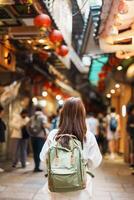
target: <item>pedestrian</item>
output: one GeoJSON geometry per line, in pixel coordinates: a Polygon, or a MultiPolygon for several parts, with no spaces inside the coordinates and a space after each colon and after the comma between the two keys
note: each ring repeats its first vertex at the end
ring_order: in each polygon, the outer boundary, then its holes
{"type": "Polygon", "coordinates": [[[116,153],[117,155],[119,151],[119,147],[120,131],[120,116],[116,113],[116,109],[113,107],[112,106],[110,114],[107,115],[107,137],[109,148],[110,153],[110,157],[111,159],[115,159],[116,155],[116,153]]]}
{"type": "MultiPolygon", "coordinates": [[[[59,154],[57,154],[57,150],[54,150],[55,156],[56,154],[58,159],[58,155],[62,156],[65,155],[65,150],[68,149],[67,152],[71,150],[71,145],[72,137],[76,138],[75,142],[79,145],[79,149],[83,148],[81,156],[84,156],[83,162],[86,164],[88,169],[92,169],[98,167],[101,162],[102,158],[101,154],[96,141],[94,134],[89,131],[86,126],[85,119],[85,110],[84,106],[82,102],[79,98],[75,98],[73,97],[68,99],[65,103],[61,112],[60,119],[59,128],[51,131],[44,145],[40,154],[40,156],[41,160],[45,162],[47,167],[48,165],[48,159],[49,151],[53,145],[56,141],[56,138],[58,138],[62,137],[63,138],[57,141],[61,144],[60,150],[62,147],[64,150],[62,155],[59,150],[59,154]]],[[[48,186],[48,183],[46,183],[43,189],[45,200],[87,200],[91,199],[92,193],[92,183],[90,175],[86,175],[85,189],[77,190],[79,191],[65,192],[61,192],[63,193],[57,192],[52,192],[47,188],[53,186],[53,184],[48,186]]],[[[60,170],[59,168],[59,173],[63,173],[63,177],[65,177],[67,173],[68,170],[72,169],[71,167],[69,168],[70,165],[73,166],[73,161],[74,157],[73,156],[74,154],[69,155],[71,156],[69,160],[64,157],[60,160],[55,160],[57,168],[56,166],[55,171],[58,167],[58,162],[60,161],[64,162],[64,164],[60,170]],[[67,165],[66,169],[62,169],[62,168],[67,165]]],[[[77,178],[72,180],[72,178],[73,174],[71,175],[69,179],[69,184],[72,184],[72,182],[75,182],[77,178]]],[[[58,179],[58,173],[57,176],[57,181],[62,179],[63,181],[62,177],[58,179]]],[[[66,183],[64,183],[62,187],[66,187],[66,183]]],[[[53,159],[52,158],[51,163],[49,164],[53,164],[53,159]]],[[[80,159],[78,163],[82,162],[81,161],[80,159]]],[[[48,169],[48,173],[50,172],[48,169]]]]}
{"type": "Polygon", "coordinates": [[[28,116],[28,111],[29,110],[23,109],[21,113],[21,115],[23,126],[22,124],[21,131],[22,137],[20,141],[20,157],[22,161],[21,161],[23,169],[24,168],[26,167],[26,163],[29,163],[25,161],[27,161],[28,146],[29,138],[29,134],[27,130],[27,125],[30,119],[28,116]]]}
{"type": "Polygon", "coordinates": [[[98,143],[99,126],[99,122],[97,118],[95,117],[93,113],[89,113],[89,114],[86,119],[87,130],[88,128],[89,130],[89,131],[93,133],[95,136],[98,143]]]}
{"type": "Polygon", "coordinates": [[[59,125],[60,113],[62,109],[62,106],[59,106],[57,109],[57,115],[52,119],[50,131],[51,130],[58,128],[59,125]]]}
{"type": "Polygon", "coordinates": [[[23,109],[20,114],[15,113],[10,123],[11,133],[11,138],[12,140],[11,144],[12,150],[12,167],[14,167],[14,169],[20,160],[22,168],[24,168],[26,167],[27,149],[28,141],[27,139],[23,137],[23,132],[24,128],[27,124],[29,120],[28,115],[28,111],[25,109],[23,109]]]}
{"type": "Polygon", "coordinates": [[[43,146],[45,141],[46,141],[47,136],[47,132],[46,129],[48,129],[50,125],[49,124],[46,116],[43,112],[41,107],[37,107],[34,114],[31,118],[27,128],[29,133],[31,137],[31,140],[33,152],[34,163],[35,167],[34,168],[34,172],[42,172],[42,170],[40,168],[40,160],[39,155],[43,146]]]}
{"type": "Polygon", "coordinates": [[[107,152],[107,144],[106,129],[106,120],[103,114],[101,113],[98,114],[99,127],[98,142],[98,144],[103,155],[107,152]]]}
{"type": "MultiPolygon", "coordinates": [[[[5,144],[5,135],[6,127],[5,123],[2,118],[3,118],[4,112],[4,107],[3,109],[2,105],[0,105],[0,144],[1,148],[4,142],[5,144]]],[[[2,168],[0,168],[0,172],[4,172],[4,169],[2,168]]]]}
{"type": "Polygon", "coordinates": [[[128,114],[127,127],[127,131],[129,136],[129,140],[130,154],[130,166],[133,170],[132,174],[133,173],[134,176],[134,108],[133,106],[130,110],[130,113],[128,114]]]}

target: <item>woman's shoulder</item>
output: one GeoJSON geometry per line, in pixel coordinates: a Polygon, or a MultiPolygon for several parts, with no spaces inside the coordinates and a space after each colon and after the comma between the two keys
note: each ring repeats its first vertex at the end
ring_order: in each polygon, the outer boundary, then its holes
{"type": "Polygon", "coordinates": [[[58,129],[55,129],[51,130],[48,136],[48,140],[51,140],[52,141],[58,132],[58,129]]]}
{"type": "MultiPolygon", "coordinates": [[[[87,130],[86,137],[85,144],[89,145],[93,144],[96,140],[94,134],[92,132],[88,131],[87,130]]],[[[53,141],[55,137],[58,132],[58,129],[54,129],[51,131],[50,132],[47,139],[50,141],[53,141]]]]}
{"type": "Polygon", "coordinates": [[[87,131],[86,135],[86,139],[85,143],[89,145],[90,144],[94,143],[96,140],[94,135],[91,131],[87,131]]]}

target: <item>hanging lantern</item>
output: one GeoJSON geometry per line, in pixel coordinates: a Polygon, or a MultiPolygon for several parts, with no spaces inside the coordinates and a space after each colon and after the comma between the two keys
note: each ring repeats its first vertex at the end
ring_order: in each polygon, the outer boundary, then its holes
{"type": "Polygon", "coordinates": [[[100,72],[98,75],[100,79],[105,79],[107,75],[107,73],[105,72],[100,72]]]}
{"type": "Polygon", "coordinates": [[[49,28],[50,27],[52,22],[49,16],[45,14],[41,14],[37,16],[34,18],[34,25],[37,27],[42,27],[49,28]]]}
{"type": "Polygon", "coordinates": [[[128,7],[127,3],[123,0],[120,0],[118,8],[118,10],[120,14],[124,14],[128,12],[128,7]]]}
{"type": "Polygon", "coordinates": [[[56,49],[56,53],[61,56],[63,57],[67,55],[69,51],[68,47],[65,45],[63,45],[61,46],[56,49]]]}
{"type": "Polygon", "coordinates": [[[56,30],[53,30],[50,34],[49,38],[51,42],[55,43],[59,43],[63,41],[63,37],[60,31],[55,29],[56,30]]]}

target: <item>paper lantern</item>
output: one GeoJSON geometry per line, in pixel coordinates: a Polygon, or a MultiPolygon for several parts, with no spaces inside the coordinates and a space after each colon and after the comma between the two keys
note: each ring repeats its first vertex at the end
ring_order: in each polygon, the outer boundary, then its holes
{"type": "Polygon", "coordinates": [[[100,79],[105,79],[107,75],[107,73],[105,72],[100,72],[98,75],[100,79]]]}
{"type": "Polygon", "coordinates": [[[56,49],[56,53],[61,56],[63,57],[67,55],[69,51],[68,47],[65,45],[63,45],[61,46],[56,49]]]}
{"type": "Polygon", "coordinates": [[[56,30],[53,30],[50,34],[49,38],[51,42],[55,43],[59,43],[63,41],[63,37],[60,31],[55,29],[56,30]]]}
{"type": "Polygon", "coordinates": [[[41,14],[37,16],[34,18],[34,25],[37,27],[42,27],[49,28],[50,27],[52,22],[49,16],[45,14],[41,14]]]}

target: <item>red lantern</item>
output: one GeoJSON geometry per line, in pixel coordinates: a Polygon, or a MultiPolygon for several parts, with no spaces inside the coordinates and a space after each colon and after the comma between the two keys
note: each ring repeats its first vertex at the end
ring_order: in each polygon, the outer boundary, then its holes
{"type": "Polygon", "coordinates": [[[64,45],[60,46],[60,47],[56,49],[56,53],[61,56],[63,57],[67,55],[69,51],[68,47],[65,45],[64,45]]]}
{"type": "Polygon", "coordinates": [[[41,14],[37,16],[34,18],[34,25],[38,27],[43,27],[47,28],[50,27],[52,22],[49,16],[45,14],[41,14]]]}
{"type": "Polygon", "coordinates": [[[60,31],[58,30],[53,30],[50,34],[49,38],[51,42],[52,41],[54,43],[62,42],[63,41],[63,37],[60,31]]]}
{"type": "Polygon", "coordinates": [[[100,79],[105,79],[107,74],[106,72],[100,72],[98,75],[100,79]]]}

